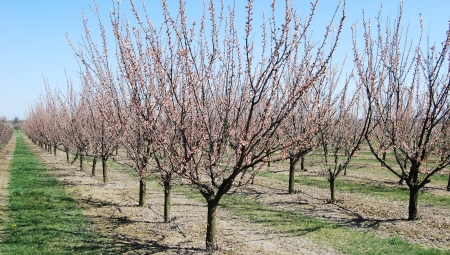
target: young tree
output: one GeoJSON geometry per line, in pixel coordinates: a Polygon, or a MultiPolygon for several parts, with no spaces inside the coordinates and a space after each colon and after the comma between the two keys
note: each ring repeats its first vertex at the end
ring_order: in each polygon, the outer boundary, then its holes
{"type": "MultiPolygon", "coordinates": [[[[327,52],[324,46],[329,40],[331,26],[328,26],[323,41],[317,44],[308,39],[308,30],[318,2],[312,3],[311,12],[304,22],[300,21],[289,1],[285,1],[285,15],[281,25],[277,25],[275,18],[275,3],[272,3],[272,15],[268,24],[264,20],[261,46],[257,51],[253,41],[253,1],[249,0],[246,6],[246,22],[243,43],[235,25],[235,11],[233,7],[229,7],[229,13],[225,13],[223,5],[217,15],[214,2],[210,1],[207,12],[205,6],[202,18],[199,23],[188,24],[184,2],[180,1],[180,8],[176,18],[169,14],[167,3],[163,1],[164,24],[158,32],[162,31],[163,40],[152,41],[154,30],[151,21],[147,21],[146,39],[152,46],[160,44],[152,53],[156,79],[164,90],[158,93],[159,103],[169,126],[165,130],[174,130],[173,137],[155,136],[155,144],[166,153],[164,157],[175,167],[183,180],[190,182],[193,187],[197,188],[206,200],[208,209],[207,220],[206,246],[209,251],[216,248],[216,225],[217,207],[221,198],[232,190],[251,181],[257,171],[247,174],[248,170],[265,160],[268,150],[272,153],[282,149],[278,146],[273,146],[272,140],[277,130],[287,118],[291,117],[293,110],[305,92],[309,90],[323,75],[337,44],[337,40],[332,40],[331,47],[327,52]],[[281,74],[285,72],[292,72],[291,67],[298,68],[295,79],[285,80],[281,74]],[[259,59],[255,54],[261,54],[259,59]]],[[[339,32],[345,17],[344,11],[338,22],[339,32]]]]}
{"type": "Polygon", "coordinates": [[[160,118],[159,124],[155,126],[153,130],[155,135],[152,139],[152,153],[159,172],[159,177],[164,188],[164,222],[171,222],[170,210],[171,212],[171,198],[172,180],[179,169],[179,166],[172,164],[175,162],[172,157],[180,152],[179,133],[171,124],[169,119],[163,115],[160,118]],[[168,139],[172,141],[164,140],[168,139]]]}
{"type": "MultiPolygon", "coordinates": [[[[146,181],[153,167],[152,162],[153,150],[151,149],[152,145],[152,137],[160,134],[154,134],[154,128],[159,125],[157,116],[159,111],[157,105],[154,94],[159,92],[154,72],[155,67],[153,62],[152,53],[153,49],[142,41],[142,31],[136,28],[131,29],[128,22],[121,23],[120,8],[118,7],[111,16],[114,35],[117,45],[118,68],[122,82],[120,91],[125,91],[124,97],[119,99],[124,107],[129,111],[124,119],[124,113],[120,119],[123,130],[122,144],[132,161],[132,165],[139,175],[139,205],[144,207],[146,198],[146,181]]],[[[131,2],[132,10],[136,13],[133,3],[131,2]]]]}
{"type": "MultiPolygon", "coordinates": [[[[336,203],[335,188],[335,181],[341,173],[346,171],[348,165],[359,149],[364,138],[371,121],[371,113],[364,110],[366,108],[365,102],[361,96],[361,92],[360,87],[356,87],[352,95],[348,95],[348,87],[349,79],[347,79],[344,89],[336,96],[336,100],[327,101],[325,105],[326,111],[331,113],[331,118],[328,118],[328,123],[327,127],[319,131],[318,141],[321,147],[319,151],[322,156],[323,169],[326,173],[327,179],[330,186],[330,201],[332,204],[336,203]]],[[[335,77],[336,73],[331,73],[330,78],[328,82],[335,85],[340,79],[335,77]]]]}
{"type": "MultiPolygon", "coordinates": [[[[313,84],[313,88],[305,92],[293,112],[292,116],[286,120],[281,127],[277,136],[277,142],[284,147],[283,152],[289,160],[289,172],[288,193],[291,194],[294,192],[294,178],[296,165],[303,160],[305,155],[316,148],[319,145],[317,136],[331,125],[333,121],[333,110],[339,97],[336,93],[337,82],[330,82],[330,75],[336,76],[335,69],[329,66],[329,74],[325,75],[319,80],[313,84]]],[[[296,76],[290,72],[285,79],[290,79],[296,76]]],[[[295,73],[296,68],[291,68],[295,73]]]]}
{"type": "Polygon", "coordinates": [[[41,121],[45,121],[45,131],[49,144],[49,150],[51,153],[51,149],[53,145],[53,153],[55,157],[57,150],[62,143],[60,128],[58,123],[60,120],[60,114],[61,110],[57,98],[57,90],[51,91],[47,80],[44,81],[46,88],[46,92],[44,102],[45,119],[43,115],[41,117],[41,121]]]}
{"type": "Polygon", "coordinates": [[[100,48],[93,40],[88,25],[88,21],[83,12],[83,23],[85,33],[83,37],[83,42],[77,51],[67,35],[66,35],[69,45],[71,46],[80,65],[80,76],[82,80],[83,88],[83,94],[86,99],[88,112],[86,112],[89,119],[88,123],[90,140],[90,152],[94,158],[93,166],[92,170],[94,175],[96,159],[101,157],[102,163],[102,171],[104,184],[108,181],[107,161],[112,155],[114,150],[117,146],[123,131],[122,125],[120,125],[120,114],[122,110],[121,105],[118,99],[117,83],[118,77],[113,71],[113,68],[110,62],[110,58],[106,36],[106,32],[101,22],[98,8],[95,2],[95,8],[91,9],[98,20],[98,24],[100,28],[100,34],[102,43],[100,48]]]}
{"type": "Polygon", "coordinates": [[[449,100],[450,79],[449,66],[450,29],[446,32],[445,39],[440,46],[433,46],[422,47],[422,37],[418,38],[418,42],[407,41],[401,24],[402,20],[403,2],[401,2],[398,15],[393,24],[387,19],[384,27],[380,12],[377,18],[377,33],[373,35],[371,21],[363,17],[363,45],[358,44],[355,25],[353,33],[354,61],[356,66],[358,81],[364,86],[373,116],[373,122],[366,138],[370,150],[381,163],[385,167],[399,178],[404,180],[409,188],[408,220],[416,220],[418,215],[417,205],[419,192],[425,185],[431,181],[431,177],[450,164],[450,141],[446,139],[441,139],[440,128],[449,118],[450,109],[449,100]],[[382,157],[388,144],[395,156],[395,163],[391,164],[382,157]],[[441,160],[436,160],[429,156],[437,154],[441,160]]]}
{"type": "Polygon", "coordinates": [[[33,107],[31,104],[30,107],[27,118],[26,125],[24,122],[24,130],[31,139],[37,143],[41,148],[48,150],[49,139],[48,136],[49,136],[46,123],[47,125],[48,114],[45,109],[45,101],[43,96],[41,95],[33,107]]]}
{"type": "Polygon", "coordinates": [[[7,122],[5,118],[0,118],[0,150],[8,143],[12,136],[14,131],[12,126],[7,122]]]}
{"type": "Polygon", "coordinates": [[[59,90],[55,90],[51,98],[56,102],[52,103],[55,109],[53,118],[55,119],[55,123],[58,127],[54,131],[58,133],[59,141],[59,145],[61,145],[66,155],[66,160],[69,164],[70,160],[70,152],[72,148],[74,148],[71,136],[71,121],[68,116],[66,109],[66,100],[61,91],[59,90]]]}
{"type": "MultiPolygon", "coordinates": [[[[87,109],[86,114],[86,130],[85,128],[87,138],[90,142],[85,153],[93,158],[91,172],[91,176],[96,176],[96,171],[97,159],[101,157],[102,139],[102,135],[104,132],[103,119],[101,118],[97,101],[99,99],[95,93],[92,89],[89,83],[91,80],[82,74],[83,83],[83,87],[81,93],[86,97],[86,101],[85,99],[87,109]]],[[[103,174],[103,180],[106,184],[107,180],[107,174],[103,174]]]]}
{"type": "Polygon", "coordinates": [[[76,156],[73,162],[79,157],[80,171],[83,171],[83,163],[84,157],[89,147],[90,142],[88,134],[89,132],[85,124],[88,120],[89,112],[87,99],[85,95],[76,92],[73,87],[72,81],[68,77],[67,82],[67,95],[60,94],[59,100],[61,107],[61,112],[62,120],[65,124],[66,130],[64,132],[70,140],[71,148],[75,149],[76,156]]]}
{"type": "MultiPolygon", "coordinates": [[[[188,23],[184,2],[179,1],[179,11],[176,18],[169,13],[167,3],[163,0],[163,23],[159,29],[155,29],[147,14],[145,24],[134,9],[138,27],[121,26],[121,18],[118,6],[110,13],[117,45],[118,66],[122,83],[117,86],[104,84],[116,109],[116,119],[123,130],[122,141],[140,176],[141,187],[145,187],[145,181],[152,154],[158,166],[164,183],[174,170],[183,179],[199,190],[206,200],[208,206],[206,245],[209,251],[216,248],[215,240],[217,207],[223,195],[230,192],[233,186],[238,187],[251,181],[257,170],[248,175],[247,171],[266,159],[268,151],[275,153],[283,148],[272,142],[277,130],[285,120],[291,117],[295,108],[302,97],[324,74],[336,47],[345,16],[345,7],[337,22],[338,32],[336,37],[331,38],[330,32],[336,16],[331,18],[321,42],[314,42],[309,39],[309,30],[317,5],[317,1],[311,5],[311,11],[304,21],[300,20],[290,2],[286,0],[283,24],[276,24],[274,1],[271,6],[273,11],[268,23],[263,17],[261,47],[254,46],[253,13],[253,0],[247,0],[243,44],[235,23],[235,8],[230,6],[227,14],[221,6],[218,16],[213,0],[204,9],[199,25],[188,23]],[[284,73],[296,73],[293,79],[285,79],[284,73]],[[332,47],[326,48],[328,42],[332,47]]],[[[80,56],[84,65],[97,62],[80,56]]],[[[95,45],[88,41],[86,49],[95,45]]],[[[102,47],[107,48],[105,39],[102,47]]]]}
{"type": "Polygon", "coordinates": [[[129,26],[121,27],[120,8],[115,8],[110,15],[117,46],[116,52],[118,73],[114,74],[109,58],[107,36],[106,31],[101,21],[98,7],[96,3],[92,11],[97,18],[102,42],[100,46],[93,40],[88,25],[87,18],[83,15],[83,22],[85,31],[83,42],[77,51],[69,39],[69,41],[81,66],[81,72],[85,85],[95,98],[93,107],[100,113],[99,118],[95,123],[96,129],[102,130],[97,136],[97,141],[100,142],[104,174],[104,181],[106,181],[106,161],[113,153],[118,144],[113,141],[118,141],[126,150],[131,161],[125,160],[139,173],[139,206],[145,206],[146,180],[150,172],[151,162],[151,151],[149,147],[150,135],[148,122],[152,123],[153,110],[151,105],[155,103],[151,96],[154,90],[151,86],[153,77],[149,71],[152,66],[139,37],[139,30],[133,30],[136,34],[132,36],[129,26]]]}

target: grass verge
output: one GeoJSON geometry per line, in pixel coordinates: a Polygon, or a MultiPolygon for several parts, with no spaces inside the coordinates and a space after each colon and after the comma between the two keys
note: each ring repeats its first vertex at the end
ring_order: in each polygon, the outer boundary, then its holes
{"type": "Polygon", "coordinates": [[[10,193],[8,209],[9,221],[4,223],[4,241],[0,249],[2,254],[99,254],[112,253],[112,242],[91,231],[88,220],[81,214],[76,202],[66,195],[64,191],[55,178],[48,173],[45,168],[26,146],[22,134],[17,134],[16,149],[10,165],[10,180],[8,189],[10,193]]]}

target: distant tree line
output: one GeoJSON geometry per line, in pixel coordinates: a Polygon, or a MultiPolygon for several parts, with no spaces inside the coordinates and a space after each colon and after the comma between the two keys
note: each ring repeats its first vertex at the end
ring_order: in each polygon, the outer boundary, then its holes
{"type": "Polygon", "coordinates": [[[1,149],[8,143],[11,138],[13,134],[14,130],[12,126],[6,119],[7,118],[0,118],[0,149],[1,149]]]}

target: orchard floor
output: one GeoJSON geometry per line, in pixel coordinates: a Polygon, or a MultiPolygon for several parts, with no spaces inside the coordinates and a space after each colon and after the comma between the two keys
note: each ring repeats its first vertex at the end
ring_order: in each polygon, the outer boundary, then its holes
{"type": "MultiPolygon", "coordinates": [[[[129,171],[116,166],[109,173],[109,184],[103,184],[101,175],[94,177],[90,175],[90,167],[87,163],[84,171],[79,171],[79,166],[66,163],[62,151],[55,157],[26,140],[31,149],[42,161],[64,186],[69,195],[77,200],[82,211],[92,221],[92,228],[115,241],[123,254],[191,254],[204,253],[204,245],[206,209],[205,204],[176,193],[172,195],[172,222],[168,224],[163,223],[163,203],[162,188],[150,181],[147,187],[147,207],[137,207],[138,185],[137,178],[132,176],[129,171]]],[[[407,203],[393,201],[352,193],[337,192],[338,203],[334,205],[327,203],[329,190],[315,187],[296,185],[297,194],[287,195],[285,183],[257,176],[255,183],[239,192],[256,198],[269,206],[287,211],[293,211],[349,226],[359,231],[372,233],[382,236],[397,235],[412,243],[417,243],[426,247],[433,247],[450,251],[450,227],[449,206],[422,206],[419,199],[419,220],[413,222],[407,221],[407,203]]],[[[218,217],[218,242],[221,254],[339,254],[333,248],[322,246],[298,235],[281,234],[273,228],[244,220],[224,210],[220,210],[218,217]]],[[[345,178],[360,180],[362,176],[353,176],[351,171],[345,178]]],[[[265,170],[279,173],[280,169],[275,166],[265,170]]],[[[442,188],[436,187],[434,192],[447,194],[442,188]]],[[[307,175],[318,175],[314,170],[309,170],[307,175]]],[[[96,171],[100,172],[101,163],[96,171]]]]}
{"type": "MultiPolygon", "coordinates": [[[[450,206],[435,206],[428,203],[419,197],[419,219],[415,221],[408,221],[408,202],[395,201],[356,193],[340,192],[337,185],[336,190],[337,203],[334,205],[329,203],[330,190],[311,186],[296,185],[296,194],[286,195],[286,184],[273,180],[257,178],[255,187],[249,187],[259,195],[253,195],[266,204],[282,210],[300,212],[304,215],[339,223],[341,225],[352,227],[358,231],[375,234],[382,237],[398,236],[411,243],[416,243],[428,248],[436,248],[444,250],[450,250],[450,206]]],[[[435,194],[443,194],[450,197],[450,192],[444,191],[444,187],[438,188],[430,186],[431,191],[435,194]]],[[[361,180],[355,177],[349,172],[349,176],[344,177],[356,182],[361,180]]],[[[313,171],[308,175],[319,175],[313,171]]]]}
{"type": "MultiPolygon", "coordinates": [[[[64,186],[68,194],[78,202],[83,214],[91,220],[93,229],[105,236],[113,239],[122,254],[205,254],[206,212],[205,204],[176,193],[172,194],[172,205],[171,214],[174,218],[170,224],[163,223],[163,198],[161,188],[156,184],[148,182],[147,187],[147,206],[138,208],[138,191],[139,183],[137,178],[130,175],[129,170],[116,169],[109,171],[109,180],[108,184],[103,184],[101,175],[94,177],[90,175],[90,167],[87,163],[84,171],[79,171],[77,164],[71,165],[65,162],[63,153],[58,151],[56,158],[51,154],[34,145],[27,138],[26,142],[34,154],[47,166],[49,170],[64,186]]],[[[274,229],[243,220],[220,209],[217,222],[218,226],[217,241],[219,249],[218,254],[339,254],[331,248],[321,246],[300,236],[277,234],[274,229]]],[[[97,171],[101,172],[101,163],[97,171]]]]}
{"type": "MultiPolygon", "coordinates": [[[[2,231],[1,227],[7,219],[6,207],[8,203],[8,189],[7,191],[8,186],[9,174],[8,170],[9,164],[13,156],[15,148],[15,140],[13,137],[9,142],[4,148],[0,150],[0,238],[3,236],[1,231],[2,231]]],[[[1,242],[3,240],[0,240],[0,244],[1,242]]]]}

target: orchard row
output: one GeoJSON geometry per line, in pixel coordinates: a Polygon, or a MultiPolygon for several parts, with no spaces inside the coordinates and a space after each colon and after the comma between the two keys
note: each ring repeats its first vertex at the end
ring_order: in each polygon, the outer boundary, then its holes
{"type": "Polygon", "coordinates": [[[6,119],[0,119],[0,150],[6,145],[11,138],[13,134],[13,129],[12,125],[7,122],[6,119]]]}
{"type": "MultiPolygon", "coordinates": [[[[31,139],[50,149],[62,148],[66,153],[75,152],[81,163],[86,155],[103,161],[103,179],[107,182],[107,160],[121,160],[131,164],[138,174],[140,185],[139,205],[144,206],[146,178],[156,170],[165,189],[165,221],[170,221],[170,193],[173,179],[177,178],[190,185],[204,196],[208,206],[206,247],[214,250],[217,206],[222,196],[250,183],[265,161],[288,160],[290,164],[289,192],[293,191],[294,169],[303,156],[314,150],[322,155],[322,166],[329,180],[331,201],[335,202],[334,183],[363,145],[367,146],[384,167],[406,183],[410,189],[409,220],[417,219],[418,192],[430,181],[430,177],[445,168],[450,162],[449,118],[450,114],[449,91],[450,87],[449,64],[450,31],[443,34],[445,40],[439,46],[423,47],[421,40],[410,43],[402,32],[401,19],[402,5],[396,20],[384,28],[379,16],[374,26],[364,18],[362,35],[353,25],[353,68],[351,74],[343,75],[344,65],[338,65],[333,61],[346,17],[345,4],[337,7],[321,40],[312,41],[310,27],[318,3],[313,3],[306,19],[301,19],[290,1],[286,1],[284,17],[275,23],[275,4],[272,5],[272,15],[261,24],[254,24],[253,1],[248,0],[244,14],[245,24],[234,24],[238,10],[215,6],[213,0],[205,9],[201,20],[189,24],[183,1],[176,16],[170,14],[166,1],[162,1],[163,23],[157,25],[132,7],[134,16],[132,22],[121,16],[120,4],[111,11],[110,19],[112,31],[107,31],[98,17],[100,39],[93,38],[86,17],[84,21],[85,32],[79,48],[72,46],[80,66],[80,86],[75,86],[69,77],[66,92],[49,89],[30,109],[23,129],[31,139]],[[112,35],[117,52],[110,53],[107,40],[112,35]],[[126,150],[126,159],[115,158],[117,148],[126,150]],[[386,160],[386,151],[393,154],[392,160],[386,160]],[[237,27],[246,27],[242,33],[237,27]]],[[[100,17],[98,10],[94,8],[94,15],[100,17]]]]}

